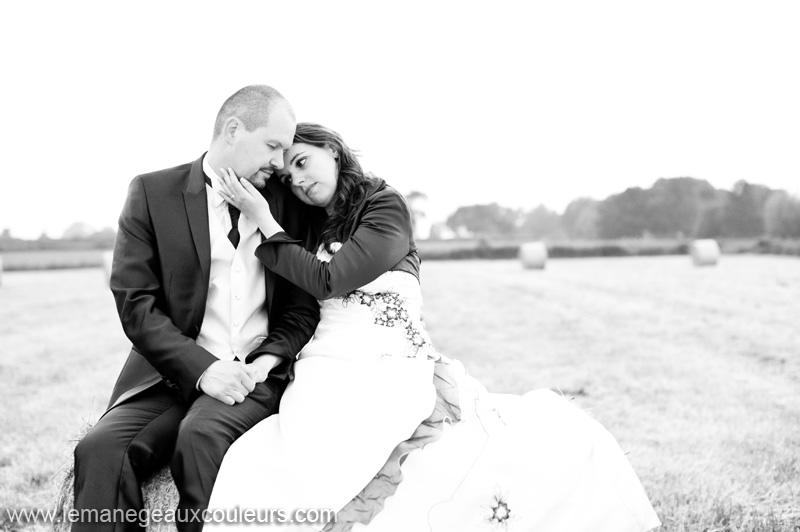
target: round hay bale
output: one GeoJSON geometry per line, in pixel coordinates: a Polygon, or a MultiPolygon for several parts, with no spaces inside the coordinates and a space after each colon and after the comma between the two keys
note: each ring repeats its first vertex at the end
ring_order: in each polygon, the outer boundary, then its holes
{"type": "Polygon", "coordinates": [[[106,283],[110,283],[110,278],[113,260],[113,251],[109,250],[102,253],[102,264],[106,279],[106,283]]]}
{"type": "MultiPolygon", "coordinates": [[[[154,510],[160,510],[162,516],[176,509],[179,501],[179,495],[168,466],[165,467],[141,485],[144,502],[144,507],[150,515],[155,515],[154,510]]],[[[70,460],[63,466],[54,503],[56,515],[52,525],[52,532],[70,532],[71,524],[66,517],[73,508],[74,496],[74,460],[70,452],[70,460]]],[[[174,521],[161,520],[157,522],[154,518],[147,528],[147,532],[176,532],[176,527],[174,521]]],[[[91,428],[91,424],[87,423],[73,440],[73,448],[91,428]]]]}
{"type": "Polygon", "coordinates": [[[721,254],[719,245],[714,239],[702,239],[693,241],[690,247],[690,252],[694,266],[712,266],[717,264],[721,254]]]}
{"type": "Polygon", "coordinates": [[[547,246],[542,242],[528,242],[521,245],[519,251],[519,257],[524,268],[529,269],[544,269],[548,256],[547,246]]]}

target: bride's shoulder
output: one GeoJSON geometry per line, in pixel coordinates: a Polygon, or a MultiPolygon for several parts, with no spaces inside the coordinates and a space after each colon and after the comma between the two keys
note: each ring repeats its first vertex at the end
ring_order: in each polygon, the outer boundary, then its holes
{"type": "Polygon", "coordinates": [[[365,216],[372,217],[394,227],[398,225],[405,226],[409,225],[411,220],[411,210],[404,196],[395,189],[381,180],[380,186],[374,187],[364,202],[361,214],[362,221],[365,216]]]}
{"type": "Polygon", "coordinates": [[[406,198],[396,189],[390,185],[383,182],[383,186],[373,192],[370,198],[373,201],[378,201],[406,206],[407,202],[406,198]]]}

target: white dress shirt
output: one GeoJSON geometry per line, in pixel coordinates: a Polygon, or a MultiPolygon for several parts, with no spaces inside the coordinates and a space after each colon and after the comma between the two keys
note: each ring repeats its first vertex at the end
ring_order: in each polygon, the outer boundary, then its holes
{"type": "MultiPolygon", "coordinates": [[[[226,202],[212,187],[206,184],[208,203],[211,255],[210,278],[204,319],[196,343],[221,360],[232,360],[236,357],[243,361],[247,355],[263,341],[268,332],[268,319],[265,305],[266,295],[264,267],[255,256],[255,248],[262,243],[262,236],[255,223],[242,214],[237,222],[241,238],[238,247],[234,248],[227,236],[232,227],[232,223],[226,202]]],[[[204,157],[203,170],[215,187],[220,190],[219,179],[204,157]]]]}

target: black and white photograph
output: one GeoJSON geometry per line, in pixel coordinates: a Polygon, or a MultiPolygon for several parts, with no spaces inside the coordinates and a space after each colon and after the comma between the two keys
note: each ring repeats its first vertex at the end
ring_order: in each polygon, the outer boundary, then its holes
{"type": "Polygon", "coordinates": [[[43,1],[5,4],[0,19],[4,158],[0,209],[0,532],[799,532],[800,522],[800,3],[788,1],[632,1],[362,1],[43,1]]]}

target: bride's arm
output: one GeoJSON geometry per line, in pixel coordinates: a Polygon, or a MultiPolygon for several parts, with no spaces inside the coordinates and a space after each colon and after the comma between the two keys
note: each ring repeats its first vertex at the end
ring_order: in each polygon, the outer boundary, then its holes
{"type": "Polygon", "coordinates": [[[304,250],[301,242],[290,237],[274,219],[264,198],[247,180],[237,178],[230,169],[220,169],[221,190],[216,191],[227,201],[240,209],[243,214],[256,222],[267,240],[258,247],[255,254],[266,267],[320,300],[337,297],[369,283],[399,263],[412,249],[412,228],[410,212],[404,198],[388,185],[376,192],[366,200],[363,213],[353,234],[334,255],[330,262],[319,261],[314,254],[304,250]]]}
{"type": "Polygon", "coordinates": [[[388,186],[368,198],[356,230],[333,256],[330,262],[320,261],[285,233],[279,232],[269,238],[257,248],[256,255],[266,267],[298,286],[320,300],[340,296],[374,280],[400,262],[412,249],[412,229],[410,211],[401,195],[388,186]]]}

